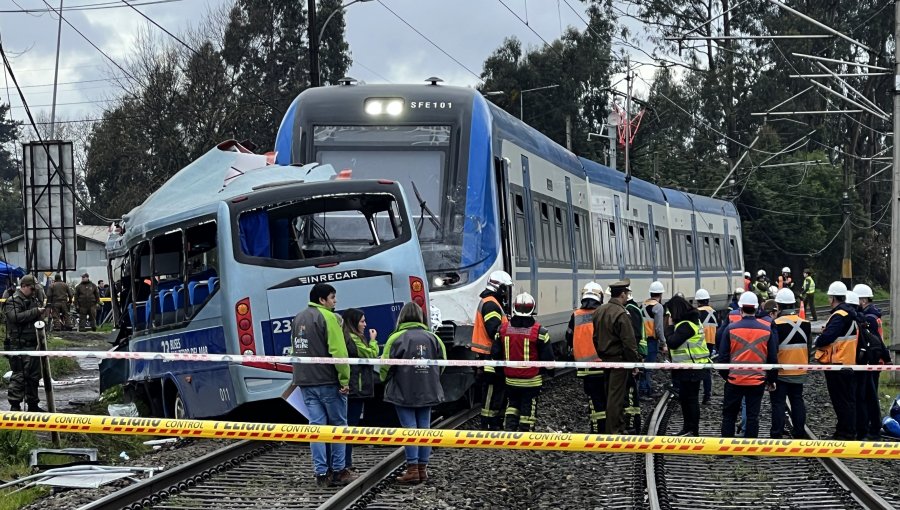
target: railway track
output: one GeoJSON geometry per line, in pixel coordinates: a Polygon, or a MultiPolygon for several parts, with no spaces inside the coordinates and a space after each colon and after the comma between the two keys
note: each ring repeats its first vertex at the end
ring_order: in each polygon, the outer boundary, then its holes
{"type": "MultiPolygon", "coordinates": [[[[859,508],[882,510],[896,508],[881,497],[838,459],[695,456],[649,454],[646,458],[648,505],[651,510],[738,508],[813,508],[817,510],[859,508]]],[[[669,395],[665,395],[654,411],[649,428],[651,434],[663,435],[680,429],[682,422],[679,404],[669,395]]],[[[716,381],[715,406],[701,406],[701,436],[720,436],[722,382],[716,381]]],[[[768,397],[764,397],[760,418],[760,437],[766,437],[771,414],[768,397]]],[[[807,427],[807,433],[814,437],[807,427]]]]}

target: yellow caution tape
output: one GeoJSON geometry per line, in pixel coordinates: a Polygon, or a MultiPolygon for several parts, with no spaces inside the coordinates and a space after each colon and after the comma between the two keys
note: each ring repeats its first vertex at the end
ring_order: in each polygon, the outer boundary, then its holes
{"type": "Polygon", "coordinates": [[[373,427],[347,427],[147,418],[138,418],[21,412],[0,412],[0,429],[133,435],[137,434],[181,437],[302,442],[327,442],[405,446],[414,445],[437,447],[542,450],[645,454],[649,453],[703,455],[855,458],[900,460],[900,443],[880,442],[801,440],[609,435],[554,433],[385,428],[373,427]]]}

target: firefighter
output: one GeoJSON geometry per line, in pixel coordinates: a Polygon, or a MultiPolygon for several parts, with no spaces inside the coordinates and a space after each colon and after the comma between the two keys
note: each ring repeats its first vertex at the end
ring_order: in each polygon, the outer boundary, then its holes
{"type": "MultiPolygon", "coordinates": [[[[764,363],[771,364],[776,362],[778,345],[770,327],[755,317],[759,303],[755,294],[746,292],[740,298],[742,318],[726,327],[717,360],[721,363],[734,363],[755,365],[764,363]]],[[[734,437],[737,417],[741,409],[742,400],[746,399],[747,417],[745,424],[745,438],[758,438],[760,406],[763,395],[767,388],[771,391],[775,389],[776,371],[748,370],[739,370],[721,370],[720,374],[725,380],[722,428],[722,437],[734,437]]]]}
{"type": "MultiPolygon", "coordinates": [[[[881,312],[872,302],[873,294],[871,287],[864,284],[858,284],[852,289],[860,298],[859,313],[860,319],[864,320],[870,332],[877,336],[879,345],[875,348],[870,345],[866,363],[876,365],[891,364],[891,360],[889,350],[885,348],[881,312]]],[[[863,401],[858,401],[858,405],[864,408],[866,412],[858,412],[858,416],[865,418],[857,421],[857,437],[861,437],[866,440],[879,440],[881,421],[881,411],[878,393],[880,372],[862,372],[866,377],[867,390],[863,401]]]]}
{"type": "Polygon", "coordinates": [[[78,310],[79,318],[79,331],[86,331],[89,327],[91,331],[96,331],[96,323],[97,309],[100,304],[100,296],[98,287],[91,281],[88,273],[84,273],[80,282],[75,289],[75,302],[78,310]]]}
{"type": "MultiPolygon", "coordinates": [[[[614,362],[638,362],[640,358],[637,349],[637,343],[632,325],[625,306],[628,299],[630,280],[626,279],[610,285],[611,300],[597,309],[593,314],[594,334],[594,343],[598,356],[605,361],[614,362]]],[[[607,392],[606,433],[613,434],[621,434],[625,428],[625,399],[628,386],[627,377],[636,375],[639,370],[611,369],[605,371],[607,392]]]]}
{"type": "MultiPolygon", "coordinates": [[[[846,303],[848,290],[843,282],[835,281],[829,287],[827,292],[831,308],[831,314],[822,332],[815,341],[815,360],[822,364],[851,365],[856,364],[857,334],[856,313],[852,306],[846,303]]],[[[856,398],[855,377],[852,371],[825,371],[826,383],[837,421],[833,439],[844,440],[856,440],[856,398]]]]}
{"type": "MultiPolygon", "coordinates": [[[[715,311],[709,304],[710,296],[707,290],[703,289],[698,289],[695,294],[695,300],[697,304],[704,342],[711,357],[715,355],[717,330],[719,326],[715,311]]],[[[712,372],[707,370],[703,374],[703,394],[702,405],[711,405],[712,379],[712,372]]]]}
{"type": "Polygon", "coordinates": [[[56,274],[47,294],[48,307],[50,308],[54,323],[54,329],[63,330],[67,330],[71,329],[70,322],[70,307],[72,303],[73,292],[67,283],[63,282],[60,274],[56,274]]]}
{"type": "MultiPolygon", "coordinates": [[[[575,361],[600,361],[593,342],[593,329],[592,314],[602,303],[602,287],[594,282],[590,282],[582,288],[581,306],[572,312],[566,332],[566,340],[575,361]]],[[[588,398],[590,414],[589,420],[591,433],[599,433],[605,431],[606,404],[606,391],[602,369],[577,369],[577,377],[582,378],[584,391],[588,398]]]]}
{"type": "MultiPolygon", "coordinates": [[[[33,350],[37,349],[37,334],[34,327],[35,322],[47,316],[49,311],[42,307],[37,295],[35,278],[31,275],[24,275],[20,281],[20,287],[13,296],[6,301],[3,308],[7,326],[7,338],[4,344],[4,349],[10,351],[33,350]]],[[[25,400],[28,412],[45,412],[39,405],[40,399],[38,388],[42,373],[40,363],[40,358],[27,356],[9,356],[8,359],[12,373],[8,388],[8,398],[11,411],[22,411],[21,404],[25,400]]]]}
{"type": "Polygon", "coordinates": [[[807,314],[811,317],[812,321],[818,321],[815,306],[815,290],[816,292],[815,281],[812,275],[811,269],[807,268],[804,271],[804,279],[801,294],[802,294],[801,298],[803,302],[803,306],[807,309],[807,314]]]}
{"type": "MultiPolygon", "coordinates": [[[[665,310],[661,302],[662,296],[665,291],[663,284],[658,281],[653,281],[649,288],[650,298],[644,301],[642,309],[643,328],[647,343],[647,355],[644,361],[651,363],[656,362],[660,351],[666,354],[667,350],[665,343],[665,310]]],[[[645,397],[656,397],[652,392],[652,385],[651,370],[645,370],[640,386],[640,393],[645,397]]]]}
{"type": "MultiPolygon", "coordinates": [[[[810,323],[798,315],[796,308],[796,300],[793,291],[783,287],[775,297],[778,313],[773,323],[779,339],[777,359],[779,364],[807,364],[809,360],[809,342],[812,338],[810,323]]],[[[803,388],[807,378],[806,370],[786,370],[780,369],[777,375],[776,388],[770,394],[772,413],[770,438],[782,438],[784,433],[786,399],[790,400],[793,430],[791,435],[795,438],[805,438],[806,407],[803,398],[803,388]]]]}
{"type": "MultiPolygon", "coordinates": [[[[529,293],[521,293],[514,299],[511,320],[501,326],[492,348],[492,357],[499,360],[512,361],[554,361],[549,332],[533,319],[536,307],[535,299],[529,293]]],[[[534,429],[537,399],[543,383],[542,369],[535,367],[516,368],[508,367],[504,369],[506,394],[509,402],[505,412],[504,428],[508,431],[530,431],[534,429]]]]}
{"type": "MultiPolygon", "coordinates": [[[[504,271],[495,271],[490,274],[485,290],[480,294],[481,300],[476,311],[471,348],[479,360],[490,357],[494,340],[501,326],[508,321],[504,309],[509,289],[513,284],[511,276],[504,271]]],[[[500,430],[502,426],[502,414],[505,404],[504,383],[502,370],[498,371],[493,367],[485,367],[476,373],[482,389],[482,398],[481,425],[483,430],[500,430]]]]}

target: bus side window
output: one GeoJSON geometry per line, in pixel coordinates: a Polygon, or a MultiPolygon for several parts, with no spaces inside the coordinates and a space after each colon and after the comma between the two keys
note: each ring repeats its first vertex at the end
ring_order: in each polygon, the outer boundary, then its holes
{"type": "Polygon", "coordinates": [[[152,242],[152,298],[149,304],[152,308],[153,326],[157,327],[171,325],[176,322],[175,294],[183,288],[183,265],[184,246],[183,231],[177,230],[155,237],[152,242]]]}
{"type": "Polygon", "coordinates": [[[195,309],[205,302],[215,290],[215,282],[219,275],[218,266],[217,228],[216,221],[209,221],[185,230],[186,266],[186,276],[182,287],[175,297],[176,301],[176,310],[183,310],[189,312],[184,314],[185,317],[192,315],[195,309]],[[209,284],[210,280],[214,282],[213,288],[209,284]]]}
{"type": "Polygon", "coordinates": [[[129,315],[135,331],[139,331],[147,329],[147,305],[150,299],[151,289],[150,247],[149,242],[145,241],[133,248],[131,253],[132,259],[131,265],[132,271],[132,283],[133,287],[132,298],[132,302],[127,312],[129,315]]]}

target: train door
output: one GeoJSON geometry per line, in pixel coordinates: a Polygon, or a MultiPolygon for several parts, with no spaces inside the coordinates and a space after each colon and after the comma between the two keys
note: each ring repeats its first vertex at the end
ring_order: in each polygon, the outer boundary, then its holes
{"type": "Polygon", "coordinates": [[[619,278],[621,280],[625,278],[625,259],[623,251],[623,233],[621,217],[621,203],[619,195],[614,195],[614,201],[615,227],[617,234],[615,237],[615,246],[618,260],[619,278]]]}
{"type": "Polygon", "coordinates": [[[523,182],[523,190],[525,201],[525,214],[526,228],[527,254],[530,266],[530,288],[529,292],[534,296],[538,296],[538,268],[534,233],[535,223],[532,193],[531,194],[529,161],[527,156],[521,155],[522,174],[523,182]]]}
{"type": "Polygon", "coordinates": [[[653,206],[648,203],[648,226],[649,230],[648,234],[648,243],[650,247],[649,251],[650,253],[650,264],[652,271],[652,276],[654,282],[658,279],[658,270],[657,247],[655,240],[655,232],[656,232],[653,214],[653,206]]]}
{"type": "Polygon", "coordinates": [[[571,180],[569,176],[565,177],[566,193],[566,202],[568,222],[568,248],[570,255],[572,271],[572,308],[576,308],[579,300],[578,289],[578,262],[576,254],[576,246],[575,248],[576,238],[574,229],[575,221],[574,210],[572,200],[572,193],[571,180]]]}
{"type": "Polygon", "coordinates": [[[512,264],[512,232],[509,219],[510,212],[509,205],[508,164],[506,160],[502,158],[495,158],[495,167],[496,199],[498,208],[500,231],[501,253],[502,258],[503,270],[511,274],[513,273],[512,264]]]}
{"type": "Polygon", "coordinates": [[[732,263],[732,255],[729,230],[728,219],[723,219],[724,235],[724,248],[725,256],[724,263],[726,274],[726,279],[727,291],[729,296],[733,294],[732,277],[733,268],[732,263]]]}
{"type": "Polygon", "coordinates": [[[699,240],[697,234],[696,214],[692,212],[691,217],[691,221],[692,241],[690,244],[693,254],[695,277],[695,289],[701,288],[701,263],[699,249],[699,240]]]}

